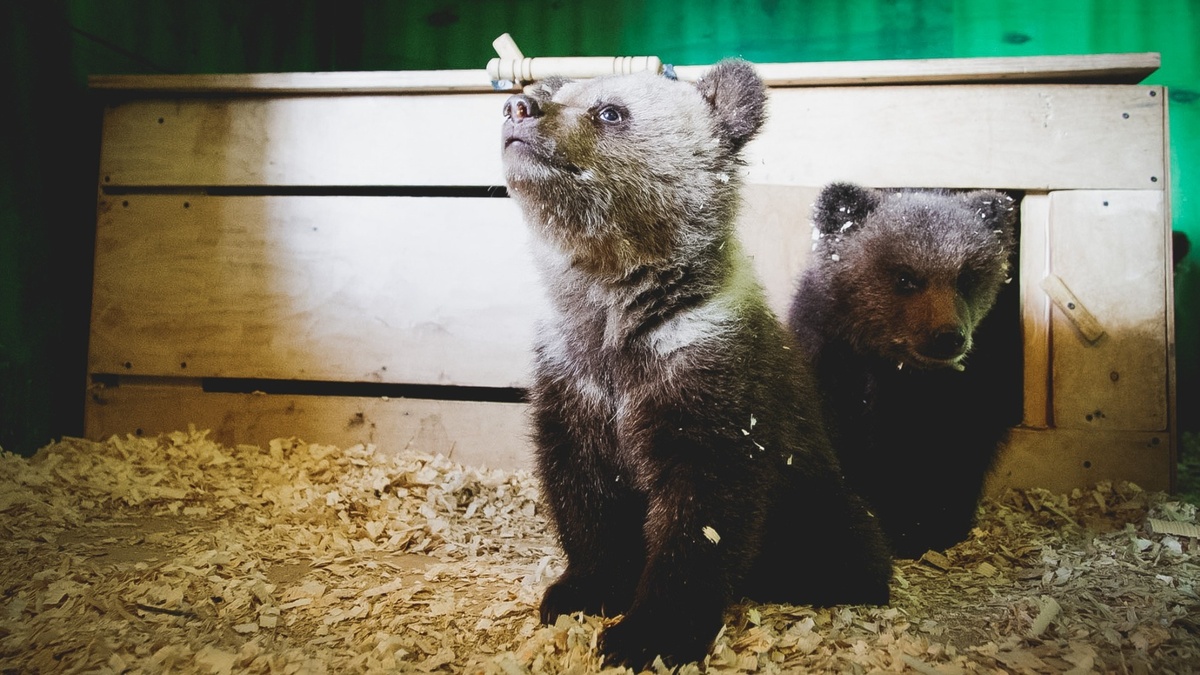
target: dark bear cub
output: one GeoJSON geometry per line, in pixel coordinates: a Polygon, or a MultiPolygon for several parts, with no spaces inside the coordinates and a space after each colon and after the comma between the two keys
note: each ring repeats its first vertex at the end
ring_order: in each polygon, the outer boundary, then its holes
{"type": "Polygon", "coordinates": [[[1012,197],[995,191],[876,190],[837,182],[824,189],[813,208],[814,258],[803,274],[790,311],[789,324],[813,364],[825,402],[829,431],[850,487],[867,500],[899,557],[917,557],[927,550],[947,548],[969,535],[986,475],[1009,428],[1019,422],[1021,399],[1020,339],[1015,287],[1008,285],[1017,211],[1012,197]]]}
{"type": "Polygon", "coordinates": [[[533,232],[536,257],[553,311],[539,328],[530,396],[538,475],[568,565],[544,594],[540,610],[544,622],[574,611],[625,616],[602,633],[600,649],[608,662],[643,667],[660,655],[671,665],[704,658],[731,602],[743,599],[819,604],[888,602],[892,563],[881,533],[862,502],[846,490],[818,414],[818,397],[793,341],[771,311],[732,230],[739,192],[739,152],[764,123],[766,90],[750,63],[731,59],[716,66],[694,85],[647,73],[581,81],[547,80],[506,101],[502,140],[506,182],[533,232]]]}

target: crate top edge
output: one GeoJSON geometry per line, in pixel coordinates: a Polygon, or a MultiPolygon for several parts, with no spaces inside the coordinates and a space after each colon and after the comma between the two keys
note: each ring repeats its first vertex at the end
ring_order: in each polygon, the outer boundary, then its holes
{"type": "MultiPolygon", "coordinates": [[[[769,87],[799,87],[928,84],[1086,83],[1091,84],[1138,84],[1160,67],[1162,58],[1158,52],[1051,56],[946,58],[929,59],[774,63],[755,63],[756,68],[769,87]]],[[[114,74],[90,75],[87,81],[90,89],[107,93],[142,94],[167,93],[201,95],[347,95],[496,92],[485,69],[455,70],[288,72],[267,73],[126,75],[114,74]]],[[[675,66],[676,75],[682,80],[695,81],[710,65],[675,66]]]]}

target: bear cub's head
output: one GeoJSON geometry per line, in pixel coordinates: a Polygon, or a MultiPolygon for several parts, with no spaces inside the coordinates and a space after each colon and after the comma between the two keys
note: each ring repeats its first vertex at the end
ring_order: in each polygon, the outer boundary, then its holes
{"type": "Polygon", "coordinates": [[[1013,198],[998,191],[878,190],[847,183],[835,183],[824,188],[813,208],[814,270],[835,310],[837,332],[859,352],[924,369],[951,367],[962,371],[976,327],[989,311],[1009,276],[1017,211],[1013,198]]]}
{"type": "Polygon", "coordinates": [[[719,62],[694,85],[651,73],[572,80],[551,77],[506,100],[502,133],[502,155],[507,185],[536,232],[567,253],[575,264],[594,272],[621,273],[637,265],[652,264],[687,248],[698,248],[727,236],[736,204],[738,155],[765,120],[766,89],[752,65],[736,58],[719,62]]]}

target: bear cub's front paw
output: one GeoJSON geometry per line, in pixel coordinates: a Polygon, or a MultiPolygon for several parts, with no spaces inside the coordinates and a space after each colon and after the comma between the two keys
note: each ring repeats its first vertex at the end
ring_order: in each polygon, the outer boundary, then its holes
{"type": "Polygon", "coordinates": [[[542,599],[539,612],[542,623],[553,624],[560,615],[569,614],[581,611],[588,614],[599,614],[601,607],[601,600],[598,592],[583,585],[576,583],[565,576],[547,588],[542,599]]]}
{"type": "Polygon", "coordinates": [[[702,660],[706,656],[716,628],[711,631],[699,629],[694,622],[683,616],[651,616],[646,613],[633,612],[603,631],[599,639],[599,648],[606,666],[626,666],[639,670],[649,667],[656,657],[661,656],[664,664],[671,667],[702,660]]]}

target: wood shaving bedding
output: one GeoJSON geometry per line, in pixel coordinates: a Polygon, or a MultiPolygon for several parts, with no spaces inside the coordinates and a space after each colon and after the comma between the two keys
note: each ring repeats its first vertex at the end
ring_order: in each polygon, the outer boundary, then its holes
{"type": "MultiPolygon", "coordinates": [[[[564,564],[540,507],[537,483],[528,473],[465,467],[441,457],[358,446],[344,449],[279,438],[266,447],[221,445],[190,429],[152,438],[64,439],[27,458],[0,454],[0,673],[478,673],[492,675],[600,672],[594,645],[606,619],[575,614],[543,627],[536,618],[541,591],[564,564]]],[[[685,665],[681,672],[750,673],[816,672],[1005,673],[1186,673],[1200,668],[1200,549],[1195,506],[1124,483],[1059,495],[1040,490],[1010,491],[983,504],[973,538],[945,552],[897,562],[891,606],[819,608],[743,603],[732,608],[706,664],[685,665]]],[[[811,554],[838,556],[810,541],[811,554]]]]}

